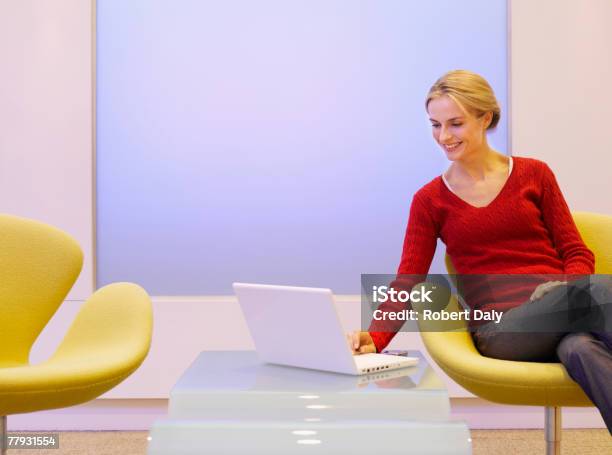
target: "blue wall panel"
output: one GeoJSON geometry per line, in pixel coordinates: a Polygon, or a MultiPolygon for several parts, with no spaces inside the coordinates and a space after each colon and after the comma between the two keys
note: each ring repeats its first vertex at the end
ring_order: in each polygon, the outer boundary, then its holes
{"type": "MultiPolygon", "coordinates": [[[[233,280],[330,287],[337,293],[359,293],[360,273],[394,273],[399,260],[411,194],[448,167],[445,157],[433,142],[423,102],[431,83],[448,69],[465,68],[481,73],[492,83],[504,110],[507,105],[506,1],[483,0],[440,1],[269,0],[189,1],[97,0],[97,253],[98,286],[121,280],[137,281],[155,295],[230,294],[233,280]]],[[[506,111],[491,142],[499,151],[506,152],[506,111]]]]}

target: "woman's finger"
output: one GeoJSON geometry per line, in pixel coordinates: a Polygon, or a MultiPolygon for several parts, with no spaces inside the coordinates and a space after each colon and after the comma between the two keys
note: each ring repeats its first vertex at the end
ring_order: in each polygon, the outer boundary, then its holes
{"type": "Polygon", "coordinates": [[[373,353],[375,352],[375,348],[374,346],[370,344],[366,344],[359,347],[359,352],[363,354],[368,353],[373,353]]]}
{"type": "Polygon", "coordinates": [[[359,348],[360,344],[360,331],[354,331],[352,335],[353,346],[353,350],[357,350],[359,348]]]}

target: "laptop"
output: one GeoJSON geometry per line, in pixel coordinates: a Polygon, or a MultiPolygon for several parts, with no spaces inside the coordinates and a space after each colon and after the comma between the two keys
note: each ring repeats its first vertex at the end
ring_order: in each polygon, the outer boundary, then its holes
{"type": "Polygon", "coordinates": [[[379,354],[363,354],[353,355],[339,320],[331,289],[240,283],[234,283],[233,287],[243,312],[259,356],[264,362],[354,375],[369,374],[412,366],[418,364],[418,358],[379,354]]]}

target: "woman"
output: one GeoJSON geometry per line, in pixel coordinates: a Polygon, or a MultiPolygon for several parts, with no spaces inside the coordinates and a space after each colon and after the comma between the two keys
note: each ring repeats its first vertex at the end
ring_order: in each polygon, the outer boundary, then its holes
{"type": "MultiPolygon", "coordinates": [[[[578,382],[602,413],[608,429],[612,432],[612,335],[603,333],[542,332],[528,336],[505,329],[524,318],[552,311],[563,299],[583,303],[585,295],[609,307],[611,292],[609,284],[593,283],[588,276],[594,273],[594,256],[581,239],[552,171],[545,163],[531,158],[508,157],[492,149],[487,142],[486,132],[495,128],[500,118],[500,109],[491,87],[481,76],[468,71],[459,70],[447,73],[432,86],[426,100],[426,108],[431,121],[433,136],[451,162],[447,171],[421,188],[413,197],[398,275],[427,275],[435,250],[437,238],[442,238],[457,273],[465,275],[496,274],[563,277],[559,280],[552,279],[530,288],[527,297],[506,298],[501,305],[490,301],[474,302],[473,308],[489,310],[497,304],[504,313],[502,324],[489,323],[474,330],[475,345],[483,355],[508,360],[541,361],[560,360],[574,380],[578,382]],[[567,282],[567,277],[586,276],[583,280],[567,282]]],[[[350,336],[354,353],[381,352],[401,326],[374,322],[368,332],[355,332],[350,336]]]]}

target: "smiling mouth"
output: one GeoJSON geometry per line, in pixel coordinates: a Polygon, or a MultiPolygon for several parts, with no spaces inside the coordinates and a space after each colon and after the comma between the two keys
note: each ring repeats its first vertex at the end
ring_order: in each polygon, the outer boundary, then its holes
{"type": "Polygon", "coordinates": [[[443,144],[444,149],[447,151],[452,152],[456,150],[462,143],[463,142],[456,142],[458,143],[448,144],[443,144]]]}

